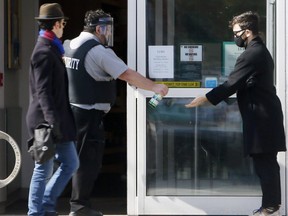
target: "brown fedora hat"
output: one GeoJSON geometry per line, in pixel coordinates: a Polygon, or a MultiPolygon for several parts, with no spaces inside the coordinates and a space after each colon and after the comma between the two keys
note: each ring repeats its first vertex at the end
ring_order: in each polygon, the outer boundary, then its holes
{"type": "Polygon", "coordinates": [[[37,20],[48,20],[63,19],[67,20],[68,18],[69,17],[65,17],[60,5],[61,4],[55,3],[48,3],[41,5],[39,12],[39,16],[34,18],[37,20]]]}

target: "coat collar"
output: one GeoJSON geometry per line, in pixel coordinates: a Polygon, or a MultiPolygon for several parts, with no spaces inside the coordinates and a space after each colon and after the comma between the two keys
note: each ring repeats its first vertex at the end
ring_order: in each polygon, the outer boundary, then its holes
{"type": "Polygon", "coordinates": [[[255,38],[251,40],[249,44],[247,45],[246,49],[248,49],[248,48],[253,46],[254,44],[259,43],[263,43],[263,40],[258,36],[255,37],[255,38]]]}
{"type": "Polygon", "coordinates": [[[47,38],[40,37],[39,35],[38,39],[38,43],[39,42],[47,46],[48,45],[53,45],[50,39],[49,41],[47,38]]]}
{"type": "Polygon", "coordinates": [[[54,52],[58,55],[56,56],[59,56],[61,59],[62,57],[59,51],[58,50],[57,46],[52,43],[52,41],[46,38],[40,37],[39,35],[37,42],[41,44],[50,48],[52,48],[53,52],[54,52]]]}

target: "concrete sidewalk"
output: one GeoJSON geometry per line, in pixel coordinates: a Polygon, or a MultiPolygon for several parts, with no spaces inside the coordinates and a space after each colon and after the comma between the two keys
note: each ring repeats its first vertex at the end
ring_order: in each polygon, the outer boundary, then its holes
{"type": "MultiPolygon", "coordinates": [[[[127,215],[127,203],[126,198],[93,198],[91,201],[93,208],[97,210],[97,211],[101,211],[105,216],[120,216],[127,215]]],[[[0,215],[11,216],[16,216],[27,215],[27,200],[19,200],[14,203],[8,206],[6,209],[5,213],[1,214],[0,215]]],[[[58,202],[58,206],[57,210],[60,216],[67,216],[69,213],[69,198],[64,197],[64,198],[61,197],[58,202]]]]}

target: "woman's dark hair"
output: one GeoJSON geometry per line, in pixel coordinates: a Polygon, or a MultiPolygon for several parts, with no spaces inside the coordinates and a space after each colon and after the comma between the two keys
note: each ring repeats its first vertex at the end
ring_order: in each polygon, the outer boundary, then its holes
{"type": "Polygon", "coordinates": [[[100,9],[93,11],[91,10],[86,12],[84,22],[84,31],[92,33],[94,32],[97,25],[98,25],[99,19],[100,18],[106,17],[110,17],[110,14],[106,13],[101,9],[100,9]]]}
{"type": "Polygon", "coordinates": [[[260,17],[259,16],[256,12],[249,11],[241,14],[233,17],[233,18],[229,23],[229,27],[232,28],[235,24],[239,24],[240,28],[243,29],[247,29],[253,32],[254,35],[258,35],[259,33],[259,29],[258,29],[260,17]]]}

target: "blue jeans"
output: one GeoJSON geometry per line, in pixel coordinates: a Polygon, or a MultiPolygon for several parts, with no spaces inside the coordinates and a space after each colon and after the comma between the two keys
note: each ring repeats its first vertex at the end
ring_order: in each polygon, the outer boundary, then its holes
{"type": "Polygon", "coordinates": [[[75,146],[75,143],[71,141],[72,142],[58,143],[56,146],[56,151],[55,158],[60,164],[53,175],[54,162],[54,158],[51,159],[43,164],[35,163],[35,165],[30,185],[28,205],[28,215],[39,216],[44,216],[46,212],[56,212],[56,205],[57,199],[61,194],[74,173],[78,169],[79,165],[79,161],[75,146]]]}

